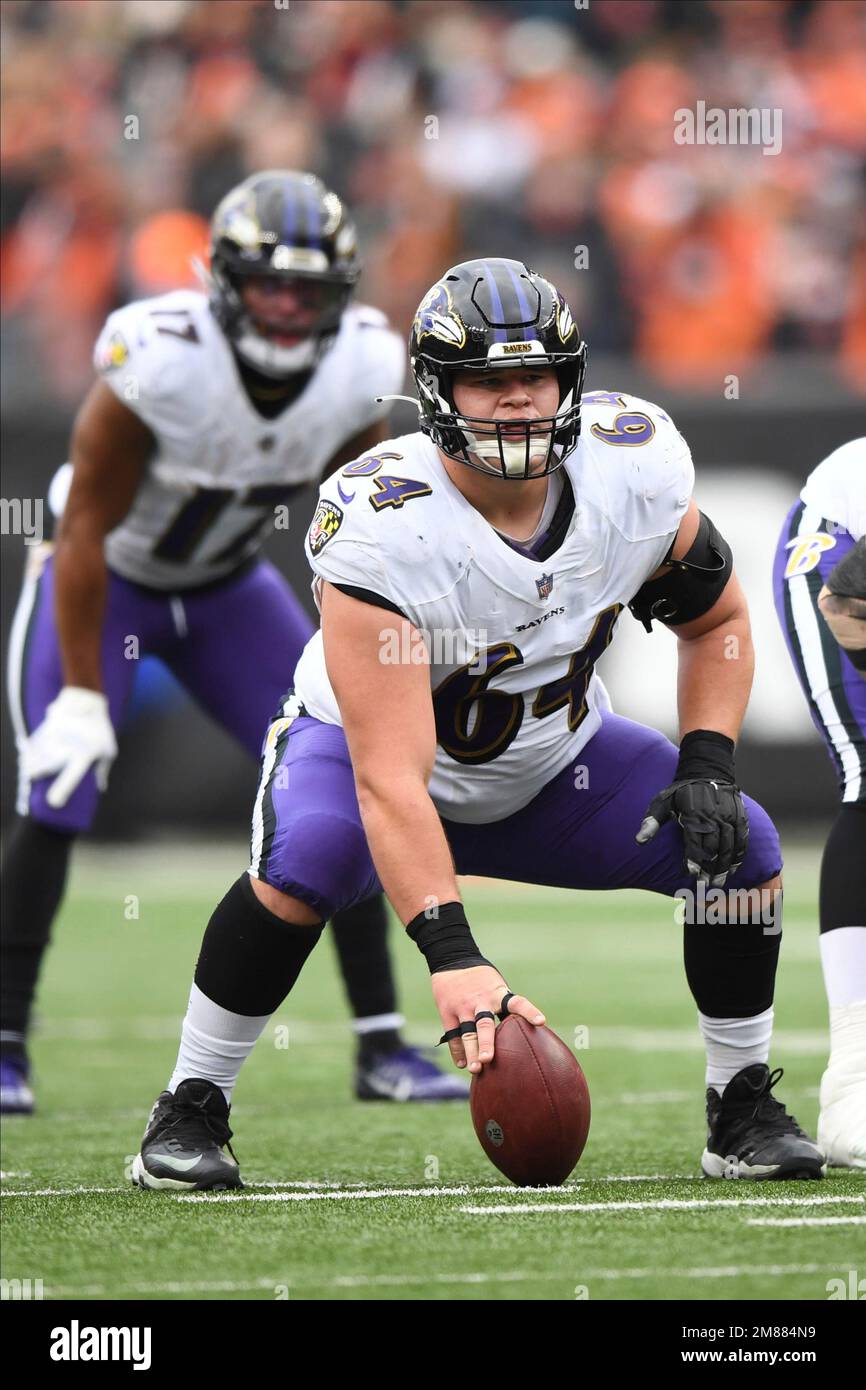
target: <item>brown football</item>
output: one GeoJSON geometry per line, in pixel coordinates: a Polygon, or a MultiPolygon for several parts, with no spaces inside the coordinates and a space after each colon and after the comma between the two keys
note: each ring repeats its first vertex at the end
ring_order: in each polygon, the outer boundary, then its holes
{"type": "Polygon", "coordinates": [[[496,1030],[494,1060],[471,1078],[470,1104],[473,1123],[482,1147],[493,1164],[514,1183],[521,1186],[559,1185],[565,1181],[576,1165],[585,1146],[590,1124],[590,1096],[584,1073],[570,1048],[546,1026],[534,1027],[519,1016],[509,1015],[496,1030]]]}

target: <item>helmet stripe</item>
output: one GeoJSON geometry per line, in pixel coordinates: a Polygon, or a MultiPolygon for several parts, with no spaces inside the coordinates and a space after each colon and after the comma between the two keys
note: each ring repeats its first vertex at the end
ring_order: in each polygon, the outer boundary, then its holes
{"type": "Polygon", "coordinates": [[[516,292],[519,308],[519,314],[525,325],[522,330],[522,336],[525,341],[536,337],[534,325],[528,322],[534,318],[519,278],[514,272],[510,264],[506,264],[506,269],[513,283],[516,292]]]}
{"type": "Polygon", "coordinates": [[[296,216],[295,193],[293,182],[287,179],[284,184],[283,217],[283,232],[285,245],[291,246],[295,244],[296,230],[296,216]]]}
{"type": "MultiPolygon", "coordinates": [[[[498,323],[503,323],[505,317],[501,299],[495,277],[491,272],[488,263],[482,263],[485,275],[488,281],[494,313],[498,323]]],[[[494,331],[494,337],[497,342],[504,342],[508,340],[508,333],[505,328],[497,327],[494,331]]]]}
{"type": "Polygon", "coordinates": [[[307,237],[308,245],[313,249],[321,249],[321,239],[320,235],[321,225],[321,214],[318,199],[314,188],[305,184],[304,188],[306,199],[308,218],[308,232],[307,237]]]}

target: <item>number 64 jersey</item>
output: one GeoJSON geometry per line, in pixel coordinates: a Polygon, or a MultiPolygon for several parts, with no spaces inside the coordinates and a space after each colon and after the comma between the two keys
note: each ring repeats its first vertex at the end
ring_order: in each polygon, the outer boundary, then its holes
{"type": "Polygon", "coordinates": [[[327,462],[348,439],[388,412],[374,397],[400,391],[405,375],[405,348],[378,309],[353,304],[344,313],[337,336],[295,401],[273,419],[257,413],[243,386],[233,354],[202,293],[186,289],[129,304],[110,315],[95,348],[95,368],[123,404],[142,419],[156,437],[157,448],[126,517],[105,541],[109,568],[125,578],[159,590],[190,588],[228,576],[258,549],[280,506],[302,485],[319,479],[327,462]]]}
{"type": "MultiPolygon", "coordinates": [[[[692,494],[693,470],[689,448],[668,417],[654,405],[603,391],[584,397],[582,437],[559,471],[564,483],[546,545],[531,553],[505,540],[464,497],[451,480],[431,439],[420,433],[394,438],[326,480],[305,546],[315,575],[337,586],[382,607],[379,657],[384,664],[429,658],[437,737],[435,764],[429,788],[441,816],[458,822],[485,823],[505,818],[521,808],[570,763],[597,730],[610,701],[593,667],[610,641],[619,613],[664,560],[692,494]],[[420,636],[402,642],[398,613],[409,619],[420,636]]],[[[321,631],[307,645],[295,672],[295,692],[307,713],[324,722],[340,724],[340,713],[326,673],[321,631]]]]}

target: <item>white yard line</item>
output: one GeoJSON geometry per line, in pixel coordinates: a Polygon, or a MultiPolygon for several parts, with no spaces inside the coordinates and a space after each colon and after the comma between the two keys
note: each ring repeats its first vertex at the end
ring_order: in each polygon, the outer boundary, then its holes
{"type": "Polygon", "coordinates": [[[3,1198],[32,1198],[61,1196],[61,1197],[91,1194],[118,1193],[128,1191],[130,1187],[111,1187],[82,1186],[70,1188],[48,1188],[32,1190],[3,1190],[0,1194],[3,1198]]]}
{"type": "MultiPolygon", "coordinates": [[[[603,1095],[599,1098],[600,1103],[613,1103],[624,1105],[654,1106],[665,1104],[685,1104],[696,1105],[696,1090],[671,1090],[654,1092],[625,1092],[615,1097],[607,1097],[603,1095]]],[[[803,1087],[795,1087],[786,1088],[786,1096],[796,1096],[810,1100],[818,1097],[819,1092],[817,1086],[803,1087]]]]}
{"type": "MultiPolygon", "coordinates": [[[[470,1190],[488,1193],[502,1192],[507,1193],[566,1193],[583,1185],[596,1183],[647,1182],[677,1182],[686,1181],[703,1183],[704,1179],[697,1172],[672,1174],[596,1175],[568,1179],[565,1184],[545,1189],[534,1187],[522,1187],[509,1183],[470,1185],[470,1190]]],[[[368,1188],[370,1183],[334,1180],[262,1180],[245,1183],[245,1188],[260,1189],[282,1188],[293,1189],[332,1189],[347,1190],[368,1188]]]]}
{"type": "MultiPolygon", "coordinates": [[[[704,1181],[696,1174],[654,1174],[622,1175],[594,1176],[570,1180],[567,1184],[556,1188],[519,1187],[511,1184],[463,1185],[452,1190],[457,1195],[470,1195],[474,1193],[487,1193],[507,1195],[545,1192],[566,1194],[582,1185],[596,1183],[704,1181]]],[[[311,1192],[315,1195],[332,1195],[332,1190],[336,1190],[337,1195],[350,1197],[357,1192],[369,1191],[368,1184],[361,1182],[345,1182],[338,1180],[274,1180],[246,1183],[243,1191],[257,1193],[260,1189],[267,1195],[274,1189],[299,1190],[301,1194],[311,1192]]],[[[21,1189],[7,1188],[0,1190],[0,1197],[34,1198],[41,1197],[62,1197],[92,1194],[135,1192],[134,1184],[115,1187],[82,1186],[66,1188],[21,1189]]],[[[443,1194],[446,1190],[430,1187],[414,1190],[419,1195],[428,1195],[432,1192],[443,1194]]],[[[381,1188],[383,1195],[405,1195],[405,1189],[381,1188]]],[[[223,1194],[209,1194],[214,1200],[219,1199],[223,1194]]],[[[186,1194],[204,1198],[208,1194],[186,1194]]],[[[29,1176],[23,1172],[20,1177],[29,1176]]]]}
{"type": "MultiPolygon", "coordinates": [[[[690,1181],[703,1184],[706,1180],[692,1175],[642,1175],[612,1175],[574,1180],[565,1186],[548,1188],[522,1187],[503,1184],[464,1184],[447,1187],[368,1187],[362,1184],[343,1184],[331,1180],[279,1181],[247,1184],[242,1191],[178,1193],[168,1194],[180,1202],[237,1202],[241,1201],[282,1202],[376,1200],[395,1198],[432,1198],[492,1195],[515,1197],[531,1194],[537,1198],[557,1198],[577,1191],[580,1185],[595,1183],[690,1181]]],[[[738,1207],[776,1205],[804,1207],[853,1203],[866,1206],[866,1196],[841,1195],[837,1196],[713,1198],[658,1199],[600,1202],[541,1201],[458,1208],[465,1214],[494,1214],[536,1212],[683,1210],[717,1207],[738,1207]]],[[[137,1190],[132,1183],[117,1187],[85,1186],[18,1190],[6,1188],[0,1194],[4,1198],[68,1197],[95,1194],[135,1194],[137,1190]]]]}
{"type": "MultiPolygon", "coordinates": [[[[78,1017],[41,1021],[38,1037],[51,1042],[77,1043],[143,1040],[151,1041],[172,1040],[179,1036],[182,1019],[179,1015],[164,1016],[131,1016],[119,1023],[106,1018],[78,1017]]],[[[697,1028],[636,1028],[624,1026],[598,1026],[590,1029],[590,1051],[602,1050],[646,1053],[659,1052],[702,1052],[705,1046],[697,1028]]],[[[289,1046],[347,1042],[351,1035],[347,1024],[276,1017],[271,1022],[287,1026],[289,1046]]],[[[774,1053],[792,1055],[823,1056],[829,1046],[825,1030],[776,1029],[773,1038],[774,1053]]],[[[693,1092],[624,1092],[635,1099],[623,1103],[653,1104],[658,1100],[700,1099],[700,1091],[693,1092]]],[[[432,1042],[433,1031],[428,1021],[410,1021],[406,1029],[411,1040],[432,1042]]],[[[614,1102],[620,1099],[619,1094],[598,1098],[614,1102]]]]}
{"type": "Polygon", "coordinates": [[[507,1205],[465,1206],[458,1209],[462,1214],[487,1215],[542,1213],[546,1214],[555,1213],[671,1210],[690,1210],[722,1207],[744,1209],[749,1206],[818,1206],[851,1203],[866,1206],[866,1198],[855,1195],[842,1195],[835,1197],[826,1196],[798,1197],[753,1197],[742,1200],[735,1198],[697,1199],[663,1199],[640,1201],[565,1203],[554,1202],[518,1203],[507,1205]]]}
{"type": "Polygon", "coordinates": [[[748,1220],[746,1224],[752,1226],[779,1227],[814,1227],[848,1225],[866,1225],[866,1216],[826,1216],[828,1217],[800,1218],[775,1218],[753,1219],[748,1220]]]}
{"type": "Polygon", "coordinates": [[[786,1277],[811,1274],[837,1274],[845,1261],[828,1264],[754,1265],[661,1269],[657,1266],[638,1268],[591,1268],[574,1272],[499,1270],[431,1274],[347,1275],[318,1279],[302,1275],[296,1280],[284,1273],[248,1281],[197,1281],[145,1282],[117,1285],[45,1285],[49,1297],[95,1296],[129,1294],[250,1292],[260,1290],[302,1291],[308,1288],[364,1288],[414,1286],[465,1286],[495,1284],[555,1282],[569,1287],[575,1282],[657,1279],[662,1272],[667,1279],[720,1279],[745,1277],[786,1277]]]}
{"type": "MultiPolygon", "coordinates": [[[[645,1210],[685,1210],[718,1207],[772,1206],[776,1205],[797,1207],[851,1203],[866,1205],[866,1197],[852,1195],[833,1197],[768,1197],[697,1199],[669,1199],[602,1202],[542,1202],[460,1207],[459,1211],[465,1214],[486,1215],[545,1212],[587,1212],[645,1210]]],[[[306,1192],[255,1192],[193,1193],[180,1195],[177,1200],[187,1202],[286,1202],[376,1200],[391,1198],[432,1198],[470,1195],[486,1190],[481,1187],[463,1185],[443,1188],[383,1188],[306,1192]]],[[[563,1189],[512,1188],[513,1193],[528,1192],[552,1197],[563,1189]]],[[[494,1192],[503,1190],[493,1187],[494,1192]]]]}
{"type": "MultiPolygon", "coordinates": [[[[293,1202],[370,1200],[394,1198],[428,1198],[466,1196],[485,1189],[463,1185],[454,1187],[436,1188],[371,1188],[373,1189],[300,1192],[251,1192],[247,1191],[216,1193],[204,1192],[179,1195],[177,1200],[184,1202],[293,1202]]],[[[502,1192],[502,1188],[496,1187],[493,1191],[502,1192]]]]}

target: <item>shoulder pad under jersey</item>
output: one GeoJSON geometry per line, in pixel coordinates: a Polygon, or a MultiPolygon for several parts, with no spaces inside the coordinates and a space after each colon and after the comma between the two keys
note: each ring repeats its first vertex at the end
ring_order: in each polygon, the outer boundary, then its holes
{"type": "Polygon", "coordinates": [[[94,368],[119,399],[155,431],[193,429],[209,395],[201,392],[199,379],[206,366],[209,338],[218,329],[208,318],[210,312],[204,294],[185,290],[127,304],[109,315],[94,349],[94,368]]]}
{"type": "Polygon", "coordinates": [[[688,506],[694,484],[694,469],[689,447],[669,415],[659,406],[623,392],[593,391],[583,397],[581,437],[568,465],[581,499],[600,510],[628,541],[640,541],[674,532],[688,506]]]}

